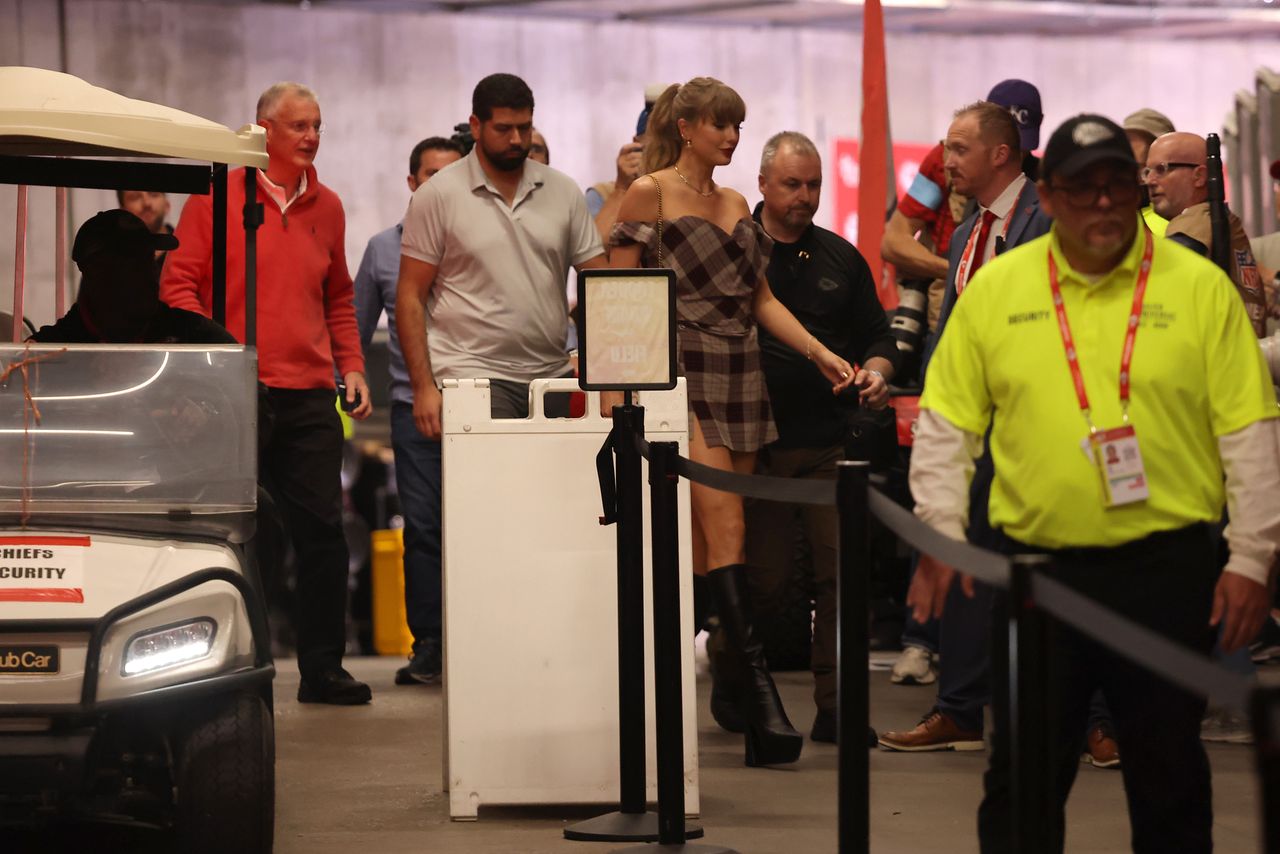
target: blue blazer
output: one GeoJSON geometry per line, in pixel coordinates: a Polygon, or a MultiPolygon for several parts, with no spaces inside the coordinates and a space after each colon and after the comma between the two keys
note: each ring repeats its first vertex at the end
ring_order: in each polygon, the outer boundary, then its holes
{"type": "MultiPolygon", "coordinates": [[[[976,210],[957,227],[950,241],[949,264],[945,290],[937,329],[928,336],[921,368],[921,379],[923,383],[928,365],[957,299],[955,280],[960,259],[973,231],[980,219],[980,209],[976,210]]],[[[1020,193],[1015,206],[1005,242],[1005,250],[1028,242],[1047,233],[1052,223],[1051,217],[1039,208],[1039,198],[1034,182],[1028,180],[1020,193]]]]}
{"type": "MultiPolygon", "coordinates": [[[[994,479],[994,468],[991,454],[984,438],[984,452],[975,462],[975,471],[970,486],[969,523],[966,535],[970,542],[989,549],[998,550],[1002,547],[1002,536],[990,526],[988,511],[990,490],[994,479]]],[[[1033,182],[1028,180],[1020,194],[1014,209],[1005,242],[1005,250],[1026,243],[1048,232],[1052,223],[1051,218],[1040,209],[1038,193],[1033,182]]],[[[964,248],[980,218],[976,209],[954,232],[950,246],[947,282],[937,330],[929,339],[922,366],[922,378],[957,300],[955,281],[958,267],[964,248]]]]}

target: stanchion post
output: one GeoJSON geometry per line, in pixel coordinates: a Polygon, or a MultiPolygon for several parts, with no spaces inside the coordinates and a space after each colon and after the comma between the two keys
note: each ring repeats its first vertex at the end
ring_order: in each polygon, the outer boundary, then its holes
{"type": "Polygon", "coordinates": [[[1009,755],[1011,759],[1011,775],[1013,851],[1023,854],[1038,854],[1052,850],[1059,833],[1060,821],[1055,801],[1054,744],[1057,725],[1056,704],[1053,699],[1055,677],[1050,639],[1051,617],[1036,605],[1034,598],[1034,577],[1049,567],[1049,559],[1042,555],[1021,555],[1012,558],[1008,601],[1009,755]]]}
{"type": "Polygon", "coordinates": [[[1260,805],[1263,824],[1263,850],[1267,852],[1280,852],[1280,686],[1259,687],[1254,690],[1251,701],[1251,709],[1256,749],[1256,758],[1261,789],[1260,805]]]}
{"type": "MultiPolygon", "coordinates": [[[[678,528],[678,477],[676,465],[679,449],[677,442],[652,442],[650,446],[649,469],[651,533],[653,635],[659,831],[658,842],[661,851],[689,854],[737,854],[730,848],[685,842],[692,834],[686,827],[684,781],[683,692],[681,647],[687,640],[681,628],[680,570],[678,528]]],[[[644,845],[620,850],[614,854],[646,854],[650,849],[644,845]]]]}
{"type": "Polygon", "coordinates": [[[17,201],[15,241],[15,265],[13,285],[13,313],[11,329],[6,331],[12,333],[12,343],[22,342],[24,330],[23,326],[24,308],[28,205],[28,187],[20,184],[17,188],[17,201]]]}
{"type": "Polygon", "coordinates": [[[684,843],[685,815],[683,743],[683,712],[681,647],[677,492],[678,478],[674,469],[674,459],[678,454],[678,445],[673,442],[653,443],[649,475],[651,503],[653,630],[659,826],[659,843],[664,845],[684,843]]]}
{"type": "Polygon", "coordinates": [[[575,841],[650,842],[659,840],[658,814],[646,810],[647,779],[646,766],[644,603],[643,481],[640,455],[635,440],[644,437],[644,407],[633,404],[628,392],[625,405],[613,407],[613,440],[617,497],[616,539],[617,549],[618,700],[619,704],[619,810],[565,827],[564,838],[575,841]]]}
{"type": "Polygon", "coordinates": [[[868,659],[869,655],[868,573],[871,562],[870,513],[868,498],[870,462],[845,460],[837,463],[836,495],[839,518],[837,593],[838,769],[838,851],[842,854],[867,854],[870,849],[869,782],[869,756],[865,741],[869,725],[868,659]]]}
{"type": "Polygon", "coordinates": [[[257,169],[253,167],[246,167],[243,175],[245,199],[242,215],[245,236],[244,305],[245,324],[244,343],[248,346],[257,346],[257,231],[263,222],[263,204],[257,201],[257,169]]]}
{"type": "Polygon", "coordinates": [[[646,805],[646,745],[645,718],[643,550],[643,491],[640,456],[633,440],[644,436],[644,408],[629,404],[614,408],[616,470],[619,507],[617,538],[618,563],[617,580],[618,633],[620,813],[644,814],[646,805]]]}
{"type": "Polygon", "coordinates": [[[220,325],[227,326],[226,307],[226,276],[228,168],[226,164],[219,163],[213,165],[211,175],[212,211],[212,252],[211,256],[212,298],[212,319],[220,325]]]}

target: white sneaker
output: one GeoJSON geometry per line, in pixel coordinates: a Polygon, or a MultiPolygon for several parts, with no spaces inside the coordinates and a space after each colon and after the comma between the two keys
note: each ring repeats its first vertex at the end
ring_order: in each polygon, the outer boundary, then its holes
{"type": "Polygon", "coordinates": [[[933,656],[931,652],[921,647],[915,646],[906,646],[892,666],[890,681],[894,684],[912,684],[925,685],[932,684],[936,679],[936,673],[933,666],[933,656]]]}
{"type": "Polygon", "coordinates": [[[1249,720],[1222,709],[1210,708],[1201,725],[1201,739],[1206,742],[1250,745],[1255,742],[1249,720]]]}

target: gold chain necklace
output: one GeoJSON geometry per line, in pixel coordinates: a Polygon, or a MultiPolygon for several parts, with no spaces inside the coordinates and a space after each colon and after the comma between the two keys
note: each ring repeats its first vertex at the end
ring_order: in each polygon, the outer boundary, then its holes
{"type": "Polygon", "coordinates": [[[673,169],[682,182],[695,191],[700,197],[707,198],[713,196],[716,188],[713,180],[711,189],[705,192],[699,190],[682,174],[677,165],[673,164],[673,169]]]}

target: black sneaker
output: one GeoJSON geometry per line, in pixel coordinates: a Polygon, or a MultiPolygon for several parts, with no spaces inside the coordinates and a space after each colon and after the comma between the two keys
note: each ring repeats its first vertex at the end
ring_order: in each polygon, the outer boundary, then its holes
{"type": "Polygon", "coordinates": [[[428,639],[416,645],[407,665],[398,669],[395,676],[395,685],[434,684],[439,681],[442,669],[440,642],[435,639],[428,639]]]}
{"type": "Polygon", "coordinates": [[[368,703],[371,699],[371,691],[368,685],[357,680],[342,668],[335,668],[310,678],[304,676],[299,686],[297,697],[299,703],[321,703],[339,705],[356,705],[368,703]]]}

